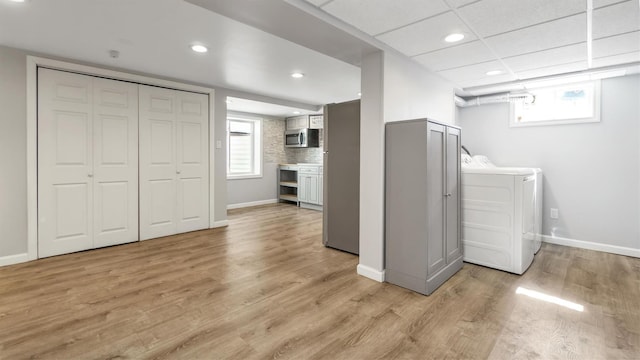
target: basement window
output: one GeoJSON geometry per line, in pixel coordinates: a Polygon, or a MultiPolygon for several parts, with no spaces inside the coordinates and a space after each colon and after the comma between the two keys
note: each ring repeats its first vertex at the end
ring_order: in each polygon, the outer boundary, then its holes
{"type": "Polygon", "coordinates": [[[227,157],[227,179],[256,178],[262,176],[262,140],[261,119],[257,119],[241,117],[228,116],[227,121],[227,142],[228,146],[227,157]]]}
{"type": "Polygon", "coordinates": [[[600,81],[585,82],[530,90],[529,92],[535,96],[534,102],[519,101],[511,103],[511,127],[553,125],[600,122],[600,81]]]}

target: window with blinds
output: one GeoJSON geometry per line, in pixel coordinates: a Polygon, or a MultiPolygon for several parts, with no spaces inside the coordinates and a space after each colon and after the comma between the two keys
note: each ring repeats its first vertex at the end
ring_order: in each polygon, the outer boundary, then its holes
{"type": "Polygon", "coordinates": [[[255,177],[261,176],[261,119],[249,119],[228,117],[227,126],[227,142],[228,146],[227,171],[227,177],[232,178],[255,177]]]}

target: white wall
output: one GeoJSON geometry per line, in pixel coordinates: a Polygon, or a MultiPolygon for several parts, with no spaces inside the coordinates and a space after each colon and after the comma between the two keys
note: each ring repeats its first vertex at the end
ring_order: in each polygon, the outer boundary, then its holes
{"type": "Polygon", "coordinates": [[[262,129],[263,163],[262,176],[258,178],[242,179],[227,179],[227,191],[228,207],[234,207],[257,203],[277,200],[277,174],[278,164],[286,162],[287,156],[284,147],[284,119],[265,115],[254,114],[235,112],[229,112],[229,114],[240,116],[244,115],[253,118],[262,118],[262,129]]]}
{"type": "Polygon", "coordinates": [[[601,123],[515,128],[509,128],[510,109],[508,104],[497,104],[466,108],[459,110],[459,123],[462,128],[462,143],[474,154],[485,154],[498,166],[511,166],[540,167],[545,173],[543,231],[546,235],[640,250],[640,75],[602,80],[601,123]],[[550,219],[548,210],[553,207],[559,209],[559,220],[550,219]]]}
{"type": "Polygon", "coordinates": [[[26,52],[0,46],[0,161],[2,172],[0,176],[0,258],[5,256],[19,254],[27,252],[27,190],[26,165],[26,52]]]}
{"type": "Polygon", "coordinates": [[[406,120],[425,117],[451,124],[455,121],[455,109],[453,99],[453,86],[411,61],[400,56],[390,53],[377,52],[364,57],[362,65],[361,133],[360,184],[360,259],[357,273],[379,281],[384,280],[384,124],[388,122],[406,120]]]}
{"type": "Polygon", "coordinates": [[[384,60],[384,121],[389,122],[422,118],[426,118],[450,124],[454,124],[455,118],[454,114],[455,106],[453,101],[454,91],[452,85],[436,75],[419,66],[409,59],[387,53],[384,60]]]}

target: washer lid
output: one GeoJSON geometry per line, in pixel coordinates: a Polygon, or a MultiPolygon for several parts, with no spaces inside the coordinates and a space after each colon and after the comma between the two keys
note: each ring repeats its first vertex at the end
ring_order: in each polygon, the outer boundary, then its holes
{"type": "Polygon", "coordinates": [[[480,168],[468,167],[463,166],[461,169],[462,173],[477,174],[492,174],[515,175],[532,175],[540,171],[539,169],[533,168],[505,167],[480,168]]]}

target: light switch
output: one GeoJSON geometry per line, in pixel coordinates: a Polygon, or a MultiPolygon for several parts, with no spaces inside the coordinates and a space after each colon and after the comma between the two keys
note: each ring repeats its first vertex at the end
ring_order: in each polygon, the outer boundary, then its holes
{"type": "Polygon", "coordinates": [[[220,140],[216,140],[216,146],[215,144],[216,149],[221,149],[222,147],[222,141],[220,140]]]}
{"type": "Polygon", "coordinates": [[[553,219],[558,219],[559,217],[559,212],[557,208],[551,208],[550,211],[550,218],[553,219]]]}

